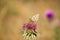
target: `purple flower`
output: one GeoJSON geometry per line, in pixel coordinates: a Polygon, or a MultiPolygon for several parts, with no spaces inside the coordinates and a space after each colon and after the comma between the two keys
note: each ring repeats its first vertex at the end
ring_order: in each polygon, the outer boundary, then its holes
{"type": "Polygon", "coordinates": [[[56,25],[60,26],[60,21],[56,23],[58,24],[56,25]]]}
{"type": "Polygon", "coordinates": [[[34,30],[36,29],[36,24],[34,22],[30,22],[28,23],[24,23],[23,25],[23,29],[34,30]]]}
{"type": "Polygon", "coordinates": [[[22,28],[23,29],[25,29],[27,25],[27,23],[23,23],[22,28]]]}
{"type": "Polygon", "coordinates": [[[27,29],[30,29],[35,30],[36,28],[36,24],[32,23],[28,23],[27,25],[27,29]]]}
{"type": "Polygon", "coordinates": [[[45,13],[48,20],[52,20],[54,17],[54,12],[51,10],[46,10],[45,13]]]}

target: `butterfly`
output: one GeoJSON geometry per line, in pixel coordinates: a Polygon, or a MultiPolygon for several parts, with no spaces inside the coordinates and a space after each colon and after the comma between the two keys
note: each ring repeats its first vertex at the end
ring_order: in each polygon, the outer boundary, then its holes
{"type": "Polygon", "coordinates": [[[37,15],[32,16],[31,20],[34,21],[38,21],[40,15],[39,14],[35,14],[37,15]]]}

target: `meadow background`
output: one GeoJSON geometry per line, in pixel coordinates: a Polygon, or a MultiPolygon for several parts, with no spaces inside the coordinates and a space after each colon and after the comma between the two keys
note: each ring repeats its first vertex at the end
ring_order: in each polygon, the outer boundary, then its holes
{"type": "Polygon", "coordinates": [[[24,40],[22,36],[20,31],[22,31],[18,28],[20,28],[23,22],[27,22],[29,19],[30,18],[34,15],[38,13],[40,14],[40,17],[38,21],[37,22],[38,27],[37,25],[37,27],[39,32],[40,32],[40,37],[36,39],[39,40],[54,40],[54,28],[56,24],[56,23],[59,19],[60,14],[59,16],[60,12],[60,0],[34,0],[36,1],[32,0],[34,1],[30,0],[0,0],[0,40],[24,40]],[[53,22],[51,23],[48,22],[45,16],[44,11],[46,10],[49,9],[54,10],[54,13],[55,17],[53,22]]]}

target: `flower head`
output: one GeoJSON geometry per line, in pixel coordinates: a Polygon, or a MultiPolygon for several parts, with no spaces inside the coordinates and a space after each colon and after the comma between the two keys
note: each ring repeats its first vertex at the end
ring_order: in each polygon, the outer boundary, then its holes
{"type": "Polygon", "coordinates": [[[54,17],[54,12],[51,10],[46,10],[45,13],[48,20],[52,20],[54,17]]]}
{"type": "Polygon", "coordinates": [[[39,14],[38,14],[36,15],[35,15],[31,18],[30,18],[28,22],[23,24],[22,26],[23,32],[22,30],[23,34],[23,37],[29,39],[30,40],[31,39],[35,39],[33,38],[37,37],[37,33],[36,28],[37,30],[36,23],[34,23],[38,20],[39,16],[39,14]]]}
{"type": "Polygon", "coordinates": [[[36,24],[34,22],[30,21],[31,22],[25,23],[23,25],[23,29],[34,30],[36,30],[36,24]]]}
{"type": "Polygon", "coordinates": [[[36,28],[36,24],[34,23],[28,23],[27,25],[27,29],[35,30],[36,28]]]}
{"type": "Polygon", "coordinates": [[[60,26],[60,21],[59,22],[58,20],[57,25],[60,26]]]}
{"type": "Polygon", "coordinates": [[[34,30],[36,30],[36,23],[35,23],[39,18],[39,14],[34,15],[32,18],[30,18],[28,23],[24,23],[23,25],[23,29],[34,30]]]}

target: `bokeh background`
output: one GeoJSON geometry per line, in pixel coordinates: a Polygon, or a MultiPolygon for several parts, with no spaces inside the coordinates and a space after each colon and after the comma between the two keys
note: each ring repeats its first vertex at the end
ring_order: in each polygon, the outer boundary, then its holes
{"type": "Polygon", "coordinates": [[[24,40],[22,36],[20,30],[21,32],[20,28],[22,24],[22,23],[27,22],[28,22],[29,18],[30,18],[34,15],[38,13],[40,14],[40,17],[38,21],[37,22],[37,26],[38,24],[37,28],[40,33],[40,37],[36,39],[39,40],[54,40],[54,26],[55,26],[57,21],[59,20],[59,15],[60,17],[59,13],[60,15],[60,0],[0,0],[0,40],[24,40]],[[54,17],[55,15],[54,21],[51,22],[53,23],[49,23],[46,18],[44,12],[45,10],[49,9],[50,9],[54,11],[54,17]]]}

